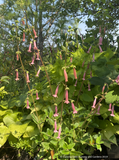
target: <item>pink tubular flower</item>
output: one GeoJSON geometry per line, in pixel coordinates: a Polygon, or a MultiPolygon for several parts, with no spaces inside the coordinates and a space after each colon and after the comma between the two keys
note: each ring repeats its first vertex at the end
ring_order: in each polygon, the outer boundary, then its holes
{"type": "Polygon", "coordinates": [[[61,126],[60,126],[58,134],[58,137],[56,138],[60,139],[61,130],[61,126]]]}
{"type": "Polygon", "coordinates": [[[32,52],[31,51],[32,42],[30,42],[29,48],[28,52],[32,52]]]}
{"type": "Polygon", "coordinates": [[[18,75],[18,69],[16,69],[16,79],[14,80],[18,81],[19,80],[18,75]]]}
{"type": "Polygon", "coordinates": [[[119,75],[118,75],[115,81],[116,81],[116,82],[119,86],[119,75]]]}
{"type": "Polygon", "coordinates": [[[27,100],[27,107],[25,108],[29,109],[30,108],[28,98],[27,100]]]}
{"type": "Polygon", "coordinates": [[[92,44],[87,52],[88,53],[89,53],[92,47],[92,44]]]}
{"type": "Polygon", "coordinates": [[[88,91],[91,91],[90,87],[90,83],[88,83],[88,91]]]}
{"type": "Polygon", "coordinates": [[[54,97],[59,97],[57,95],[58,93],[59,85],[58,85],[55,91],[55,95],[52,96],[54,97]]]}
{"type": "Polygon", "coordinates": [[[64,72],[65,82],[68,82],[68,76],[65,69],[64,68],[64,72]]]}
{"type": "Polygon", "coordinates": [[[102,89],[102,95],[104,92],[105,88],[106,84],[105,83],[102,89]]]}
{"type": "Polygon", "coordinates": [[[112,113],[110,115],[114,117],[115,116],[114,113],[114,106],[112,106],[112,113]]]}
{"type": "Polygon", "coordinates": [[[19,60],[19,56],[20,55],[16,54],[17,62],[19,60]]]}
{"type": "Polygon", "coordinates": [[[95,62],[95,57],[93,52],[93,61],[91,62],[95,62]]]}
{"type": "Polygon", "coordinates": [[[95,95],[95,97],[92,108],[95,108],[97,97],[95,95]]]}
{"type": "Polygon", "coordinates": [[[99,45],[102,45],[102,42],[103,38],[101,36],[99,39],[99,45]]]}
{"type": "Polygon", "coordinates": [[[25,25],[24,19],[23,21],[22,19],[22,24],[25,25]]]}
{"type": "Polygon", "coordinates": [[[28,70],[26,75],[27,83],[30,83],[29,78],[28,70]]]}
{"type": "Polygon", "coordinates": [[[70,57],[70,62],[72,62],[72,57],[70,57]]]}
{"type": "Polygon", "coordinates": [[[111,107],[112,105],[110,102],[108,111],[112,111],[111,107]]]}
{"type": "Polygon", "coordinates": [[[60,58],[62,61],[62,55],[60,53],[60,58]]]}
{"type": "Polygon", "coordinates": [[[73,114],[76,114],[77,112],[75,109],[74,103],[71,103],[73,111],[73,114]]]}
{"type": "Polygon", "coordinates": [[[82,79],[85,80],[86,73],[85,71],[82,79]]]}
{"type": "Polygon", "coordinates": [[[73,68],[74,76],[76,80],[77,78],[77,76],[75,68],[73,68]]]}
{"type": "Polygon", "coordinates": [[[40,72],[40,67],[36,75],[36,77],[38,77],[40,72]]]}
{"type": "Polygon", "coordinates": [[[69,103],[68,98],[68,89],[66,89],[65,94],[65,99],[66,99],[64,103],[68,104],[69,103]]]}
{"type": "Polygon", "coordinates": [[[23,41],[25,41],[25,32],[23,32],[23,41]]]}
{"type": "Polygon", "coordinates": [[[40,99],[39,98],[38,95],[38,91],[36,91],[36,100],[40,99]]]}
{"type": "Polygon", "coordinates": [[[34,39],[34,50],[37,50],[36,41],[34,39]]]}
{"type": "Polygon", "coordinates": [[[34,63],[34,55],[33,55],[31,64],[33,65],[34,63]]]}
{"type": "Polygon", "coordinates": [[[39,57],[39,52],[36,54],[37,56],[36,60],[40,60],[39,57]]]}
{"type": "Polygon", "coordinates": [[[57,117],[58,115],[57,111],[58,113],[57,105],[55,105],[55,112],[54,117],[57,117]]]}
{"type": "Polygon", "coordinates": [[[99,44],[100,53],[103,52],[101,46],[99,44]]]}
{"type": "Polygon", "coordinates": [[[100,103],[97,110],[97,113],[96,114],[100,115],[99,110],[100,112],[100,103]]]}
{"type": "Polygon", "coordinates": [[[54,126],[55,128],[54,133],[58,132],[57,129],[57,124],[55,119],[55,125],[54,126]]]}
{"type": "Polygon", "coordinates": [[[33,29],[34,35],[35,37],[33,38],[37,38],[36,32],[34,28],[33,29]]]}

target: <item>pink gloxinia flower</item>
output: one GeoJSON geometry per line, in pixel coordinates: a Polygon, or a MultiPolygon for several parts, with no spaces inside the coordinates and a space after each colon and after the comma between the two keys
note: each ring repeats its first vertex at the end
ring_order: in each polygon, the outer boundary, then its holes
{"type": "Polygon", "coordinates": [[[72,101],[71,106],[72,104],[73,114],[74,114],[78,113],[77,112],[75,109],[74,103],[72,101]]]}
{"type": "Polygon", "coordinates": [[[33,30],[35,38],[37,38],[36,32],[34,28],[33,29],[33,30]]]}
{"type": "Polygon", "coordinates": [[[54,133],[58,132],[57,129],[57,124],[55,119],[55,125],[54,126],[55,128],[54,133]]]}
{"type": "Polygon", "coordinates": [[[35,39],[34,42],[34,50],[37,50],[36,41],[35,39]]]}
{"type": "Polygon", "coordinates": [[[40,67],[36,75],[36,77],[38,77],[40,72],[40,67]]]}
{"type": "Polygon", "coordinates": [[[58,115],[57,111],[58,113],[57,105],[55,105],[55,112],[54,117],[57,117],[58,115]]]}
{"type": "Polygon", "coordinates": [[[72,62],[72,57],[70,57],[70,62],[72,62]]]}
{"type": "Polygon", "coordinates": [[[88,91],[91,91],[90,87],[90,83],[88,83],[88,91]]]}
{"type": "Polygon", "coordinates": [[[99,45],[102,45],[102,42],[103,38],[101,36],[99,39],[99,45]]]}
{"type": "Polygon", "coordinates": [[[32,52],[31,51],[32,42],[30,42],[29,48],[28,52],[32,52]]]}
{"type": "Polygon", "coordinates": [[[97,97],[95,95],[95,97],[92,108],[95,108],[97,97]]]}
{"type": "Polygon", "coordinates": [[[27,100],[27,107],[25,108],[29,109],[30,108],[28,98],[27,100]]]}
{"type": "Polygon", "coordinates": [[[39,57],[39,52],[36,54],[37,56],[36,60],[40,60],[39,57]]]}
{"type": "Polygon", "coordinates": [[[74,76],[76,80],[77,78],[77,76],[75,68],[73,68],[74,76]]]}
{"type": "Polygon", "coordinates": [[[28,70],[26,74],[27,83],[30,83],[29,78],[28,70]]]}
{"type": "Polygon", "coordinates": [[[61,126],[60,126],[58,134],[58,137],[56,138],[60,139],[61,130],[61,126]]]}
{"type": "Polygon", "coordinates": [[[33,55],[31,64],[33,65],[34,63],[34,55],[33,55]]]}
{"type": "Polygon", "coordinates": [[[65,82],[68,82],[68,76],[65,69],[64,68],[64,72],[65,82]]]}
{"type": "Polygon", "coordinates": [[[104,92],[105,88],[106,84],[105,83],[102,89],[102,95],[104,92]]]}
{"type": "Polygon", "coordinates": [[[110,115],[114,117],[115,116],[114,113],[114,106],[112,106],[112,113],[110,115]]]}
{"type": "Polygon", "coordinates": [[[96,114],[100,115],[99,110],[100,112],[100,103],[97,110],[97,113],[96,114]]]}
{"type": "Polygon", "coordinates": [[[92,47],[92,44],[87,52],[88,53],[89,53],[92,47]]]}
{"type": "Polygon", "coordinates": [[[39,98],[38,95],[38,91],[36,91],[36,100],[40,99],[39,98]]]}
{"type": "Polygon", "coordinates": [[[99,44],[100,53],[103,52],[101,46],[99,44]]]}
{"type": "Polygon", "coordinates": [[[19,56],[20,55],[16,54],[17,62],[19,60],[19,56]]]}
{"type": "Polygon", "coordinates": [[[60,53],[60,58],[62,61],[62,55],[60,53]]]}
{"type": "Polygon", "coordinates": [[[55,91],[55,95],[52,96],[57,97],[59,97],[57,95],[58,93],[59,85],[58,85],[55,91]]]}
{"type": "Polygon", "coordinates": [[[85,71],[82,79],[85,80],[86,73],[85,71]]]}
{"type": "Polygon", "coordinates": [[[24,19],[23,21],[22,19],[22,24],[25,25],[24,19]]]}
{"type": "Polygon", "coordinates": [[[108,111],[112,111],[111,107],[112,105],[110,102],[108,111]]]}
{"type": "Polygon", "coordinates": [[[119,86],[119,75],[118,75],[115,81],[116,81],[116,82],[119,86]]]}
{"type": "Polygon", "coordinates": [[[16,69],[16,79],[14,80],[18,81],[19,80],[18,75],[18,69],[16,69]]]}
{"type": "Polygon", "coordinates": [[[23,32],[23,41],[25,41],[25,32],[23,32]]]}
{"type": "Polygon", "coordinates": [[[68,104],[69,103],[68,98],[68,89],[66,89],[65,94],[65,99],[66,99],[64,103],[68,104]]]}

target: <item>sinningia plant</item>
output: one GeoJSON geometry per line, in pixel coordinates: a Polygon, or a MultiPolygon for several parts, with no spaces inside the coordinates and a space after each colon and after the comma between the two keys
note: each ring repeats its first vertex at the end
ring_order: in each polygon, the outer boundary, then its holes
{"type": "MultiPolygon", "coordinates": [[[[17,127],[13,129],[13,125],[7,125],[8,130],[7,137],[11,133],[17,139],[22,136],[22,139],[27,138],[33,142],[32,147],[39,146],[40,150],[37,156],[40,158],[44,157],[48,159],[61,159],[61,155],[65,160],[65,156],[79,156],[76,158],[82,159],[81,156],[86,155],[91,155],[96,147],[100,151],[102,150],[101,143],[110,148],[112,142],[113,143],[117,144],[115,134],[118,134],[119,126],[119,115],[115,110],[118,106],[119,97],[118,84],[119,78],[117,77],[118,73],[117,66],[115,68],[115,63],[118,63],[119,60],[110,60],[113,56],[113,52],[109,49],[106,51],[96,53],[92,52],[95,47],[99,49],[102,44],[102,38],[99,38],[99,44],[95,46],[91,45],[88,51],[88,53],[84,51],[80,45],[74,42],[78,47],[76,51],[72,52],[69,51],[69,47],[68,34],[67,37],[66,46],[63,46],[63,50],[57,53],[56,61],[53,65],[49,63],[47,66],[45,66],[36,44],[36,40],[37,36],[34,27],[33,32],[35,37],[35,41],[31,33],[32,42],[31,40],[28,51],[29,52],[33,52],[31,65],[35,65],[35,60],[41,60],[42,66],[38,66],[38,70],[34,73],[34,77],[31,78],[30,74],[30,70],[25,70],[21,57],[21,52],[18,45],[18,51],[16,53],[17,62],[20,60],[26,82],[29,90],[27,93],[25,109],[27,109],[28,114],[26,118],[21,117],[20,123],[25,122],[21,132],[17,127]],[[37,124],[37,129],[31,134],[30,128],[32,123],[37,124]],[[37,83],[30,85],[35,78],[37,83]],[[41,77],[40,74],[41,72],[46,75],[41,77]],[[37,77],[41,78],[37,81],[37,77]]],[[[20,79],[20,75],[18,73],[18,69],[16,69],[16,83],[19,83],[20,79]]],[[[23,41],[26,39],[23,31],[23,41]]],[[[9,142],[13,141],[9,137],[9,142]]],[[[21,43],[18,38],[18,44],[21,43]]],[[[27,26],[29,28],[28,23],[27,26]]]]}

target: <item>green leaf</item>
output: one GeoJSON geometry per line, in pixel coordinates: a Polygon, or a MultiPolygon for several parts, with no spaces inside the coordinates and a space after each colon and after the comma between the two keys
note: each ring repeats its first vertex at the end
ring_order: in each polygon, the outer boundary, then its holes
{"type": "Polygon", "coordinates": [[[59,152],[64,155],[68,155],[70,152],[66,150],[63,150],[59,152]]]}
{"type": "Polygon", "coordinates": [[[67,126],[65,129],[65,134],[69,133],[69,130],[67,126]]]}
{"type": "Polygon", "coordinates": [[[11,124],[9,127],[10,132],[11,132],[14,137],[19,138],[22,136],[26,129],[29,123],[28,121],[27,123],[19,125],[17,124],[11,124]]]}
{"type": "Polygon", "coordinates": [[[10,133],[9,128],[8,128],[5,126],[0,126],[0,147],[2,147],[5,143],[6,142],[8,137],[10,133]]]}
{"type": "Polygon", "coordinates": [[[116,131],[115,127],[110,124],[107,128],[104,129],[104,134],[106,138],[110,141],[112,141],[110,139],[116,132],[116,131]]]}
{"type": "Polygon", "coordinates": [[[82,101],[91,102],[93,101],[93,97],[91,95],[84,93],[83,93],[80,97],[82,101]]]}
{"type": "Polygon", "coordinates": [[[51,136],[52,136],[53,132],[53,131],[48,128],[47,129],[47,134],[51,136]]]}
{"type": "Polygon", "coordinates": [[[109,92],[108,92],[105,97],[106,99],[105,98],[106,102],[107,103],[112,103],[117,100],[117,95],[113,95],[114,90],[109,92]]]}
{"type": "Polygon", "coordinates": [[[7,76],[2,76],[0,80],[1,81],[9,83],[9,81],[7,80],[11,79],[7,76]]]}
{"type": "Polygon", "coordinates": [[[8,114],[3,118],[3,122],[8,126],[12,124],[15,124],[17,120],[17,115],[20,113],[18,112],[14,113],[8,114]]]}
{"type": "Polygon", "coordinates": [[[6,101],[1,101],[0,105],[3,109],[7,109],[8,107],[8,102],[6,101]]]}
{"type": "Polygon", "coordinates": [[[23,138],[26,138],[31,137],[35,135],[38,135],[39,131],[36,124],[34,123],[30,123],[27,127],[23,136],[23,138]]]}
{"type": "Polygon", "coordinates": [[[72,143],[68,145],[68,149],[72,149],[75,145],[75,143],[72,143]]]}
{"type": "Polygon", "coordinates": [[[57,145],[57,141],[53,140],[51,140],[50,143],[52,143],[55,147],[57,145]]]}
{"type": "Polygon", "coordinates": [[[47,150],[50,149],[49,144],[48,142],[43,142],[41,143],[43,147],[43,148],[47,150]]]}

